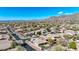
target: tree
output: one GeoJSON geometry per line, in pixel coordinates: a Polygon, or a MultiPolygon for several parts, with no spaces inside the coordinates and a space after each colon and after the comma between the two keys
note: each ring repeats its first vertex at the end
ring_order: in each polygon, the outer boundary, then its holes
{"type": "Polygon", "coordinates": [[[51,47],[51,46],[53,42],[52,38],[51,37],[50,35],[48,38],[48,43],[50,47],[51,47]]]}

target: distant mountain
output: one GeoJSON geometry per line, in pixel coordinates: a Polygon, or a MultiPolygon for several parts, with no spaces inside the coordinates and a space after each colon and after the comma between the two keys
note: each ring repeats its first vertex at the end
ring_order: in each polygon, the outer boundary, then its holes
{"type": "Polygon", "coordinates": [[[27,20],[0,20],[0,22],[55,22],[53,23],[57,22],[56,23],[58,22],[63,23],[61,22],[66,22],[79,23],[79,13],[75,13],[77,14],[67,15],[56,16],[52,16],[48,18],[43,19],[39,19],[27,20]]]}
{"type": "Polygon", "coordinates": [[[73,22],[71,23],[75,22],[73,23],[79,23],[79,13],[78,13],[71,15],[67,15],[57,16],[53,16],[48,18],[42,21],[56,22],[73,22]]]}

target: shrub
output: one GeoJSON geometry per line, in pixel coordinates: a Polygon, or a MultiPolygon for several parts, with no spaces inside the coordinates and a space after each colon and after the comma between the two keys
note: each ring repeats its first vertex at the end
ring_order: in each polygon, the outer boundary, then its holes
{"type": "Polygon", "coordinates": [[[63,36],[67,39],[70,39],[74,36],[67,34],[69,35],[65,35],[63,36]]]}
{"type": "Polygon", "coordinates": [[[41,35],[41,31],[40,31],[36,33],[39,35],[41,35]]]}
{"type": "Polygon", "coordinates": [[[75,41],[69,43],[69,48],[76,49],[77,49],[77,46],[75,41]]]}
{"type": "Polygon", "coordinates": [[[49,46],[51,46],[53,42],[52,43],[52,38],[50,37],[48,37],[48,42],[49,46]]]}
{"type": "Polygon", "coordinates": [[[75,34],[72,39],[74,40],[72,41],[76,41],[77,40],[77,36],[75,34]]]}
{"type": "Polygon", "coordinates": [[[50,28],[45,29],[49,32],[51,31],[50,28]]]}
{"type": "Polygon", "coordinates": [[[26,49],[18,45],[16,48],[17,51],[24,51],[26,49]]]}
{"type": "Polygon", "coordinates": [[[11,48],[15,48],[18,44],[13,40],[11,43],[11,48]]]}
{"type": "Polygon", "coordinates": [[[77,34],[77,39],[79,39],[79,34],[77,34]]]}
{"type": "Polygon", "coordinates": [[[66,51],[66,47],[65,49],[64,47],[60,45],[56,45],[53,49],[55,50],[53,51],[66,51]]]}

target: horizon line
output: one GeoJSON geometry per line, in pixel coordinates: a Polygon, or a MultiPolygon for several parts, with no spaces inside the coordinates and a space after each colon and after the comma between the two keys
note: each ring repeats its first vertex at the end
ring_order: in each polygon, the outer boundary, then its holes
{"type": "Polygon", "coordinates": [[[36,17],[38,18],[32,18],[28,17],[30,18],[26,17],[28,18],[23,17],[19,18],[21,17],[8,17],[8,19],[6,19],[3,17],[2,16],[3,19],[0,19],[0,21],[17,21],[21,20],[26,21],[38,20],[42,20],[52,17],[57,17],[70,15],[79,14],[79,12],[76,13],[68,14],[54,15],[46,17],[38,17],[40,18],[36,17]]]}

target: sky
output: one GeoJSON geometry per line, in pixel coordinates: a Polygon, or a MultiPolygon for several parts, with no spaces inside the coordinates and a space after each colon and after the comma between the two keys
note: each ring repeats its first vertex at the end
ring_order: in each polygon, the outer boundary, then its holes
{"type": "Polygon", "coordinates": [[[67,15],[74,14],[75,13],[79,13],[79,8],[77,7],[0,7],[0,20],[27,20],[38,19],[42,19],[47,18],[53,16],[67,15]]]}

